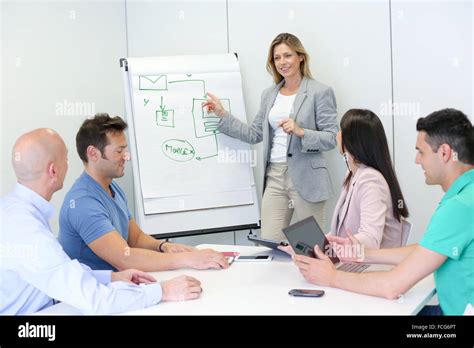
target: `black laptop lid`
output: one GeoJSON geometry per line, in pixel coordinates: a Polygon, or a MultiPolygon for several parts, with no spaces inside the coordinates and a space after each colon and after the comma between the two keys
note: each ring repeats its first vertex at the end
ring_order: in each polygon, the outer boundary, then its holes
{"type": "Polygon", "coordinates": [[[296,254],[308,256],[312,257],[316,257],[314,253],[314,246],[318,245],[320,249],[330,257],[331,261],[335,264],[339,263],[339,259],[331,249],[329,242],[315,219],[311,216],[287,227],[283,229],[284,233],[296,254]]]}

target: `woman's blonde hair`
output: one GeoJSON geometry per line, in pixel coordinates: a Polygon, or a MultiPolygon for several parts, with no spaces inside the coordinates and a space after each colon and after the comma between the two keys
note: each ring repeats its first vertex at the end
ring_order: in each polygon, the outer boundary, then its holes
{"type": "Polygon", "coordinates": [[[269,48],[267,62],[267,70],[273,77],[275,83],[277,84],[281,82],[283,78],[278,72],[275,66],[273,55],[273,51],[276,46],[280,44],[284,43],[298,54],[298,56],[303,57],[303,59],[300,64],[300,71],[303,77],[313,78],[309,66],[309,55],[306,51],[301,42],[296,36],[289,33],[281,33],[275,37],[271,44],[269,48]]]}

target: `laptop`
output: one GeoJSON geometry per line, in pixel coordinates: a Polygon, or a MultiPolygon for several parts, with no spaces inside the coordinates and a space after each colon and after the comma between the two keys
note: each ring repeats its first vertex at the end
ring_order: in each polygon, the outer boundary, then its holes
{"type": "MultiPolygon", "coordinates": [[[[287,227],[282,230],[296,254],[303,255],[315,258],[314,247],[316,243],[323,252],[327,252],[331,248],[330,244],[316,220],[311,216],[287,227]]],[[[338,270],[346,271],[347,272],[360,273],[370,268],[370,264],[350,263],[341,262],[334,252],[330,252],[328,256],[338,270]]]]}

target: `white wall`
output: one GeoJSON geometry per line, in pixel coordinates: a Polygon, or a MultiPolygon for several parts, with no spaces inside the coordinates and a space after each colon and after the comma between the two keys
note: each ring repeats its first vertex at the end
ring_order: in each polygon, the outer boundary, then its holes
{"type": "MultiPolygon", "coordinates": [[[[118,59],[127,56],[142,56],[238,52],[241,66],[248,121],[252,120],[258,108],[261,91],[272,82],[264,68],[269,43],[278,32],[289,31],[299,36],[311,55],[311,67],[315,78],[335,88],[338,105],[339,119],[348,108],[362,107],[371,109],[381,117],[395,157],[395,164],[415,228],[411,241],[418,240],[441,195],[440,188],[425,186],[421,171],[414,164],[415,119],[441,107],[457,107],[472,116],[472,1],[415,2],[382,0],[376,1],[238,1],[234,0],[198,1],[156,1],[97,1],[84,3],[64,1],[46,2],[2,2],[1,65],[1,167],[0,194],[8,193],[15,181],[9,161],[11,147],[16,138],[25,131],[38,127],[52,127],[62,134],[70,150],[69,161],[70,167],[64,190],[55,195],[53,202],[58,209],[66,192],[83,169],[75,150],[74,138],[79,126],[90,113],[77,107],[69,113],[57,108],[66,102],[112,114],[124,115],[122,84],[118,59]],[[392,117],[390,105],[392,97],[394,102],[413,103],[414,111],[392,117]]],[[[327,229],[345,171],[345,164],[335,150],[326,154],[336,196],[328,202],[327,229]]],[[[244,243],[246,231],[179,239],[192,244],[205,242],[244,243]]],[[[132,173],[129,165],[125,177],[120,180],[133,209],[132,173]]],[[[258,179],[264,174],[261,164],[254,170],[258,179]]],[[[261,156],[261,145],[254,147],[261,156]]],[[[53,221],[53,229],[57,230],[57,222],[53,221]]]]}
{"type": "Polygon", "coordinates": [[[395,165],[405,198],[411,215],[409,219],[414,223],[409,242],[418,242],[425,230],[430,218],[443,194],[440,186],[426,186],[422,168],[415,164],[416,120],[436,110],[448,107],[460,109],[472,119],[473,107],[473,6],[471,1],[417,2],[395,1],[392,6],[393,40],[394,98],[400,112],[394,116],[395,128],[395,165]]]}
{"type": "MultiPolygon", "coordinates": [[[[107,111],[111,114],[124,115],[122,85],[118,58],[126,55],[125,36],[125,8],[123,2],[91,2],[85,3],[62,1],[54,2],[7,2],[2,4],[2,82],[1,131],[2,136],[1,149],[3,157],[1,164],[1,195],[11,190],[15,182],[15,178],[10,162],[10,153],[15,140],[24,132],[40,127],[51,127],[62,135],[69,150],[69,171],[66,178],[63,190],[55,194],[52,201],[58,211],[67,191],[82,171],[82,165],[75,149],[75,136],[80,125],[91,112],[107,111]]],[[[56,233],[58,228],[56,215],[51,224],[56,233]]],[[[123,185],[129,195],[132,191],[130,185],[123,185]]]]}

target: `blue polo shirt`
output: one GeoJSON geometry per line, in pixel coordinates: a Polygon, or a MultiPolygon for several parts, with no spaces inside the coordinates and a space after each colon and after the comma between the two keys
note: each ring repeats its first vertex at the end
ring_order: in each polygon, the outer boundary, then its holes
{"type": "Polygon", "coordinates": [[[445,315],[462,315],[468,303],[474,304],[474,169],[466,172],[455,180],[442,199],[438,206],[420,243],[421,246],[438,253],[447,256],[447,260],[434,272],[435,283],[441,308],[445,315]]]}
{"type": "Polygon", "coordinates": [[[105,189],[88,174],[84,172],[76,181],[66,196],[60,211],[59,224],[60,229],[58,239],[64,250],[71,259],[77,259],[82,263],[87,265],[94,270],[116,270],[113,266],[99,257],[87,245],[107,233],[116,230],[127,242],[129,222],[131,215],[128,208],[126,196],[117,183],[112,182],[110,188],[113,193],[113,198],[108,194],[105,189]]]}

